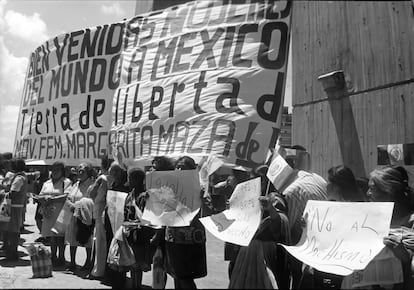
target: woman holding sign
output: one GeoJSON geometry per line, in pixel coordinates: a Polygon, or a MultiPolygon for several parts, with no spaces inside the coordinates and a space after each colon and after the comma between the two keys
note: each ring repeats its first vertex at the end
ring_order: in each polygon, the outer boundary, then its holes
{"type": "Polygon", "coordinates": [[[258,228],[249,246],[241,248],[236,259],[229,287],[231,289],[246,289],[250,288],[255,289],[265,289],[273,288],[288,289],[290,280],[289,275],[287,256],[285,250],[276,243],[288,244],[290,241],[286,201],[275,192],[277,191],[266,176],[268,169],[268,165],[263,165],[254,169],[251,173],[251,178],[261,177],[261,195],[259,198],[262,210],[262,219],[258,228]],[[270,270],[274,277],[271,277],[268,270],[270,270]],[[273,285],[276,280],[277,285],[273,285]]]}
{"type": "Polygon", "coordinates": [[[57,161],[52,165],[51,172],[51,178],[44,183],[38,197],[38,201],[40,206],[40,211],[42,215],[41,232],[41,236],[46,238],[51,237],[51,244],[52,264],[55,266],[63,266],[65,261],[64,252],[65,247],[64,242],[64,233],[54,234],[51,230],[55,223],[59,214],[62,209],[67,196],[71,189],[71,180],[65,177],[65,167],[64,163],[57,161]],[[57,251],[59,248],[59,255],[57,258],[57,251]]]}
{"type": "MultiPolygon", "coordinates": [[[[190,226],[182,227],[166,227],[165,238],[166,262],[166,267],[167,273],[171,275],[174,279],[175,289],[197,289],[194,279],[204,277],[207,275],[206,252],[206,240],[204,227],[199,220],[200,214],[198,213],[191,222],[190,226]]],[[[178,159],[175,165],[175,170],[196,170],[196,165],[193,159],[187,156],[185,156],[178,159]]],[[[200,196],[199,192],[195,193],[195,195],[200,196]]]]}

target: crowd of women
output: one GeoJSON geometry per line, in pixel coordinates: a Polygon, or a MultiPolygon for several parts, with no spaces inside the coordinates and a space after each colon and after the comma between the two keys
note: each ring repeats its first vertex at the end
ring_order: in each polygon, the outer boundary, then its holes
{"type": "MultiPolygon", "coordinates": [[[[77,247],[86,248],[86,260],[81,269],[89,271],[89,278],[99,280],[116,288],[125,286],[126,277],[129,270],[134,289],[142,287],[142,273],[154,269],[155,263],[160,263],[165,270],[161,279],[160,287],[166,286],[167,272],[174,280],[175,288],[196,289],[195,279],[205,277],[207,273],[205,229],[199,220],[200,217],[218,212],[228,207],[226,203],[236,185],[252,178],[260,177],[262,194],[259,199],[262,209],[262,220],[249,246],[245,247],[225,242],[224,259],[228,261],[229,288],[279,288],[283,289],[320,288],[339,289],[343,283],[344,277],[317,271],[295,259],[278,244],[295,245],[299,240],[306,223],[302,216],[308,200],[322,200],[356,202],[394,201],[391,229],[402,228],[413,231],[414,215],[414,194],[410,186],[407,171],[402,166],[387,166],[373,170],[368,177],[356,178],[348,167],[342,165],[329,168],[327,181],[317,174],[309,172],[309,162],[280,149],[280,153],[294,170],[277,188],[265,177],[270,164],[264,164],[248,172],[232,169],[225,176],[219,170],[209,178],[210,184],[194,194],[202,199],[202,209],[187,227],[158,227],[144,226],[139,223],[149,194],[145,182],[146,171],[138,168],[127,168],[107,158],[102,159],[101,169],[97,170],[87,163],[80,164],[75,172],[68,170],[62,162],[55,162],[50,169],[50,178],[44,182],[35,198],[38,203],[36,217],[42,238],[50,243],[53,264],[56,268],[63,267],[75,272],[79,267],[76,260],[77,247]],[[111,226],[106,195],[109,190],[127,193],[124,208],[124,227],[127,241],[134,255],[134,263],[128,267],[114,267],[109,261],[110,249],[117,234],[111,226]],[[54,227],[58,218],[64,207],[68,208],[71,214],[64,231],[56,231],[54,227]],[[66,244],[70,247],[70,261],[66,264],[64,252],[66,244]],[[219,195],[224,201],[222,205],[216,202],[219,195]],[[162,257],[162,261],[155,260],[154,256],[162,257]]],[[[28,179],[23,160],[12,159],[3,166],[1,187],[11,200],[11,218],[9,223],[0,227],[3,237],[3,249],[8,259],[16,259],[19,234],[23,221],[28,179]]],[[[403,271],[403,281],[394,285],[371,285],[375,289],[414,289],[414,271],[413,248],[399,236],[393,235],[390,229],[390,235],[384,238],[384,243],[401,263],[403,271]]],[[[192,158],[185,156],[176,160],[163,156],[153,158],[151,170],[161,171],[176,170],[195,170],[199,167],[192,158]]]]}

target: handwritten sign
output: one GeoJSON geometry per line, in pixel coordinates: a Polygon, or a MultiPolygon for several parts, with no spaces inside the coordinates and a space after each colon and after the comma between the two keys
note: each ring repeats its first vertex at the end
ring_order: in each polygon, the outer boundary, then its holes
{"type": "Polygon", "coordinates": [[[143,214],[142,219],[148,221],[153,225],[162,226],[189,226],[192,220],[198,212],[201,204],[200,195],[200,184],[197,170],[178,170],[174,171],[155,171],[146,175],[146,182],[149,193],[149,198],[146,203],[143,214]]]}
{"type": "Polygon", "coordinates": [[[384,248],[383,237],[388,235],[393,208],[393,203],[389,202],[339,202],[317,201],[309,200],[304,211],[304,217],[307,213],[307,225],[299,242],[296,246],[284,246],[288,252],[303,262],[321,271],[341,275],[349,275],[355,270],[363,270],[373,258],[384,248]]]}
{"type": "Polygon", "coordinates": [[[281,189],[283,185],[285,182],[294,171],[285,160],[282,156],[276,153],[277,155],[273,160],[269,167],[269,169],[267,172],[267,176],[268,178],[273,184],[277,189],[281,189]]]}
{"type": "Polygon", "coordinates": [[[125,200],[128,194],[124,192],[115,191],[111,190],[108,190],[106,199],[106,203],[108,207],[107,213],[111,224],[113,234],[114,233],[119,229],[122,224],[124,220],[124,210],[125,200]]]}
{"type": "Polygon", "coordinates": [[[260,223],[261,217],[261,213],[260,204],[258,199],[261,193],[260,188],[260,178],[256,178],[237,185],[229,201],[229,209],[217,214],[208,217],[200,218],[200,220],[208,231],[221,240],[244,246],[248,246],[254,235],[260,223]]]}

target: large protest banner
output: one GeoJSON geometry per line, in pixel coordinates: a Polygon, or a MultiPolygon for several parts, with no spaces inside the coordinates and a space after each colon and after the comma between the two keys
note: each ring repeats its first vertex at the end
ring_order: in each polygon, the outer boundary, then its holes
{"type": "Polygon", "coordinates": [[[53,38],[40,45],[31,53],[24,86],[16,135],[14,152],[15,156],[24,158],[29,162],[33,160],[41,160],[46,164],[50,164],[57,160],[63,160],[70,165],[76,165],[81,160],[89,161],[95,165],[99,165],[99,159],[107,153],[109,143],[108,139],[112,116],[112,103],[115,90],[119,84],[119,75],[120,59],[125,23],[119,23],[104,25],[63,34],[53,38]]]}
{"type": "Polygon", "coordinates": [[[250,168],[263,163],[268,148],[274,148],[279,132],[285,83],[290,27],[291,1],[285,1],[233,1],[203,1],[191,2],[164,10],[139,16],[127,21],[122,56],[120,85],[115,94],[113,105],[113,119],[110,142],[121,149],[126,159],[136,159],[144,156],[177,155],[204,156],[212,153],[231,164],[250,168]]]}
{"type": "Polygon", "coordinates": [[[260,224],[261,218],[261,212],[259,200],[259,197],[261,193],[260,186],[260,178],[256,178],[237,185],[229,201],[229,209],[217,214],[211,216],[200,218],[200,220],[208,231],[221,240],[244,246],[248,246],[260,224]]]}
{"type": "Polygon", "coordinates": [[[266,0],[242,4],[238,1],[207,1],[203,0],[145,14],[117,23],[99,26],[63,34],[46,41],[31,53],[25,81],[15,141],[14,154],[29,161],[40,160],[47,164],[61,159],[71,166],[85,160],[99,166],[99,159],[107,154],[111,157],[113,148],[120,151],[125,161],[160,155],[177,155],[204,156],[215,154],[230,164],[252,168],[263,162],[268,148],[275,146],[279,132],[285,84],[290,27],[291,2],[266,0]]]}
{"type": "Polygon", "coordinates": [[[201,189],[197,170],[176,170],[174,171],[154,171],[146,175],[146,184],[149,194],[143,213],[142,219],[153,225],[160,226],[188,226],[198,212],[201,204],[200,195],[201,189]]]}
{"type": "Polygon", "coordinates": [[[299,242],[296,246],[287,246],[283,245],[288,252],[303,262],[321,271],[345,276],[350,274],[355,270],[363,270],[373,258],[384,248],[383,237],[388,236],[393,208],[393,202],[340,202],[318,201],[309,200],[304,211],[304,216],[307,216],[307,225],[299,242]]]}

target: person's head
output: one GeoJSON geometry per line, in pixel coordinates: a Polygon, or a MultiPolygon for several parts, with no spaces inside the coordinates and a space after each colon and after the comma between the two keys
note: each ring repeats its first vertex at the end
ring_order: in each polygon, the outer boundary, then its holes
{"type": "Polygon", "coordinates": [[[23,172],[26,171],[26,167],[25,162],[23,159],[19,158],[14,158],[16,159],[12,159],[11,164],[11,171],[15,173],[19,172],[23,172]]]}
{"type": "Polygon", "coordinates": [[[195,161],[190,157],[188,156],[183,156],[178,159],[175,164],[175,169],[182,170],[193,170],[197,168],[195,161]]]}
{"type": "Polygon", "coordinates": [[[363,200],[359,191],[357,185],[354,175],[351,169],[343,165],[332,167],[328,170],[328,181],[327,190],[328,196],[330,200],[343,201],[358,201],[363,200]]]}
{"type": "Polygon", "coordinates": [[[400,206],[406,206],[410,207],[411,203],[411,189],[408,184],[408,176],[407,172],[403,167],[399,166],[387,166],[381,169],[377,169],[373,170],[370,174],[370,178],[368,184],[369,188],[368,192],[368,196],[374,201],[385,202],[394,202],[400,206]]]}
{"type": "Polygon", "coordinates": [[[63,177],[65,176],[65,166],[63,162],[57,161],[53,163],[51,167],[51,176],[52,180],[58,180],[63,177]]]}
{"type": "Polygon", "coordinates": [[[107,173],[111,165],[111,164],[114,160],[109,158],[106,154],[105,156],[101,158],[101,166],[102,172],[107,173]]]}
{"type": "Polygon", "coordinates": [[[113,181],[119,184],[124,184],[127,180],[127,173],[125,169],[119,164],[115,162],[113,163],[112,163],[109,169],[109,175],[115,180],[113,181]]]}
{"type": "Polygon", "coordinates": [[[88,163],[82,163],[78,166],[77,171],[77,177],[78,181],[82,182],[92,177],[94,172],[92,165],[88,163]]]}
{"type": "Polygon", "coordinates": [[[282,156],[286,161],[289,165],[291,167],[294,169],[309,171],[310,169],[310,155],[303,146],[299,145],[292,145],[294,146],[290,146],[284,147],[285,156],[282,156]]]}
{"type": "Polygon", "coordinates": [[[152,163],[154,170],[159,171],[163,171],[174,170],[175,168],[173,160],[171,158],[164,156],[157,156],[156,158],[155,156],[152,162],[152,163]]]}
{"type": "Polygon", "coordinates": [[[132,168],[128,170],[128,182],[131,189],[135,189],[135,191],[139,193],[145,191],[145,172],[139,168],[132,168]]]}

